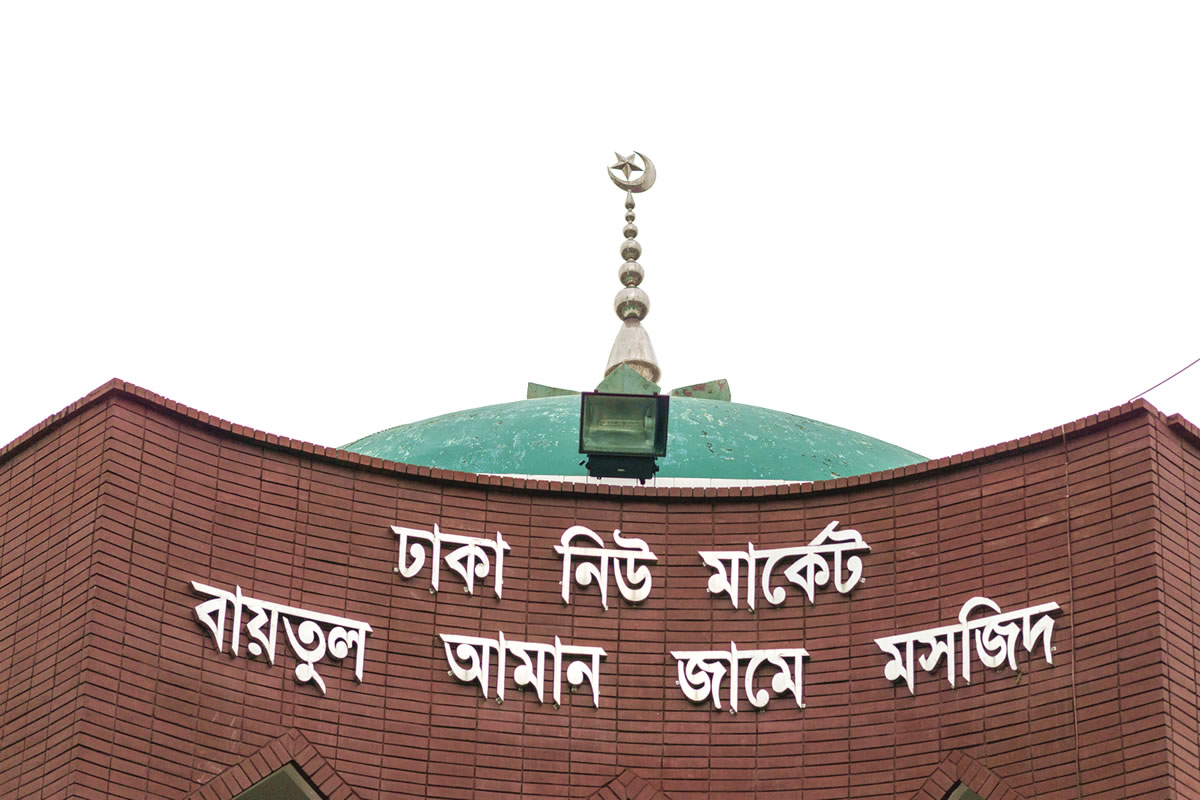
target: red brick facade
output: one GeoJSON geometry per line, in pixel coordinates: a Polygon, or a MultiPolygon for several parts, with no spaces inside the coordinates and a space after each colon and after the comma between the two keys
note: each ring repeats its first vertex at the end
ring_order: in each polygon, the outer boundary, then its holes
{"type": "Polygon", "coordinates": [[[1200,431],[1139,402],[1016,442],[892,472],[817,484],[730,490],[591,488],[434,472],[292,442],[215,419],[116,381],[39,426],[0,453],[0,797],[229,798],[289,761],[330,798],[809,798],[941,798],[960,779],[987,799],[1200,797],[1195,614],[1200,586],[1200,431]],[[195,616],[192,580],[274,602],[370,623],[362,684],[355,682],[352,659],[321,662],[329,693],[295,680],[293,654],[281,640],[275,663],[222,653],[195,616]],[[987,595],[1006,611],[1056,600],[1053,665],[1022,648],[1017,670],[974,667],[971,684],[948,685],[945,666],[916,672],[915,693],[883,676],[887,657],[873,639],[954,623],[965,600],[987,595]],[[799,591],[753,614],[706,590],[710,573],[698,550],[805,545],[833,519],[858,530],[869,545],[861,582],[848,596],[823,588],[810,605],[799,591]],[[501,630],[510,638],[602,646],[599,709],[586,690],[565,696],[561,709],[509,684],[503,705],[450,676],[439,633],[493,637],[501,630]],[[805,647],[802,710],[789,695],[774,695],[762,712],[744,704],[737,715],[689,702],[676,685],[675,650],[726,649],[733,640],[740,648],[805,647]],[[605,612],[594,587],[574,586],[570,606],[561,601],[562,558],[553,550],[565,529],[575,524],[645,539],[657,555],[650,597],[635,607],[611,589],[605,612]],[[395,525],[432,528],[506,539],[503,600],[486,587],[466,595],[456,575],[443,571],[441,592],[430,594],[428,575],[398,576],[395,525]]]}

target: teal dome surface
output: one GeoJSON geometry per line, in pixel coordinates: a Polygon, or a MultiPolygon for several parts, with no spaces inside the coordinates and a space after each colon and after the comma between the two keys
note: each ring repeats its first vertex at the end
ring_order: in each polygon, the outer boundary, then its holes
{"type": "MultiPolygon", "coordinates": [[[[659,462],[658,478],[788,481],[814,481],[868,473],[917,463],[927,459],[913,452],[851,430],[783,412],[718,400],[673,395],[670,399],[667,453],[659,462]]],[[[580,399],[579,395],[537,398],[461,411],[390,428],[345,445],[345,450],[393,461],[456,471],[505,475],[586,476],[579,444],[580,399]]]]}

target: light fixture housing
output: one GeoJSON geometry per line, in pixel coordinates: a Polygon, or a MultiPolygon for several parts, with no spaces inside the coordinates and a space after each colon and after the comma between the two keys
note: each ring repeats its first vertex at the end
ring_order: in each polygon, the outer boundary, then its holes
{"type": "Polygon", "coordinates": [[[665,455],[669,414],[669,395],[622,394],[601,392],[586,392],[581,394],[580,438],[579,452],[588,455],[587,468],[590,476],[632,478],[643,482],[659,470],[655,459],[665,455]]]}

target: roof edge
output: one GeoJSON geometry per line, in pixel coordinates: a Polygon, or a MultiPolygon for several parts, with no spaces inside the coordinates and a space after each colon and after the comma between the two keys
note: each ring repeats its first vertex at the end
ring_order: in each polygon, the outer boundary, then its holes
{"type": "Polygon", "coordinates": [[[1195,445],[1200,446],[1200,428],[1179,414],[1175,413],[1165,418],[1165,422],[1169,428],[1175,431],[1184,438],[1188,439],[1195,445]]]}
{"type": "Polygon", "coordinates": [[[1071,437],[1096,427],[1141,413],[1164,422],[1173,431],[1200,444],[1200,429],[1177,413],[1168,417],[1144,399],[1139,399],[1017,439],[903,467],[829,480],[743,487],[640,487],[600,484],[583,485],[574,483],[452,471],[391,461],[277,435],[224,420],[172,400],[115,377],[48,418],[0,449],[0,463],[80,412],[113,395],[122,395],[205,427],[252,442],[357,467],[430,480],[519,490],[577,494],[621,495],[654,498],[692,498],[759,497],[777,495],[820,493],[905,478],[984,461],[1038,446],[1057,438],[1071,437]]]}
{"type": "Polygon", "coordinates": [[[10,442],[0,447],[0,461],[4,460],[12,454],[22,449],[62,422],[98,402],[105,397],[127,385],[134,386],[114,377],[66,407],[44,419],[10,442]]]}

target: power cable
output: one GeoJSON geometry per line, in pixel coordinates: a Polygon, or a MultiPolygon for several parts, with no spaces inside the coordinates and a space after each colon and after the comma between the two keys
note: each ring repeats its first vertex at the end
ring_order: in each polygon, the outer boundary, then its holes
{"type": "Polygon", "coordinates": [[[1132,398],[1128,402],[1132,402],[1166,383],[1196,364],[1200,362],[1200,358],[1198,358],[1192,362],[1167,378],[1163,380],[1146,390],[1132,398]]]}

